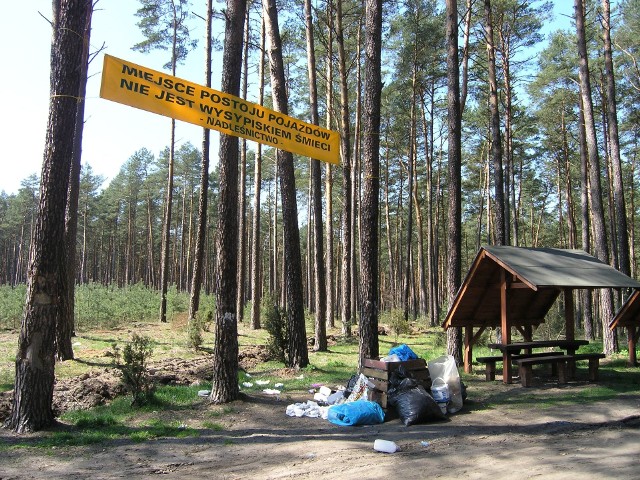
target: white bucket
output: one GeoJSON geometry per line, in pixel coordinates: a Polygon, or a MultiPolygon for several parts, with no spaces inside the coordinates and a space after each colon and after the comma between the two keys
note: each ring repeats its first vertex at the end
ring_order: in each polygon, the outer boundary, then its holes
{"type": "Polygon", "coordinates": [[[374,450],[381,452],[388,453],[395,453],[398,449],[397,445],[392,441],[385,440],[381,439],[376,439],[374,442],[374,450]]]}

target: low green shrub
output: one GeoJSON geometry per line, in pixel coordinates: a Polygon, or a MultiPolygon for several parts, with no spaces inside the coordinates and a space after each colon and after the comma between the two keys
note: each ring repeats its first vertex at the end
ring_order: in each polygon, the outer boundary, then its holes
{"type": "Polygon", "coordinates": [[[286,316],[285,312],[280,310],[272,296],[266,294],[262,299],[261,305],[262,321],[264,328],[268,331],[267,345],[267,349],[270,356],[273,360],[284,362],[286,361],[288,339],[286,324],[286,316]]]}
{"type": "Polygon", "coordinates": [[[123,348],[121,353],[119,348],[115,343],[113,346],[114,366],[120,370],[122,383],[125,388],[132,396],[132,406],[143,406],[151,401],[154,393],[154,386],[147,369],[148,362],[153,352],[152,340],[148,337],[138,335],[134,333],[132,337],[132,341],[123,348]]]}

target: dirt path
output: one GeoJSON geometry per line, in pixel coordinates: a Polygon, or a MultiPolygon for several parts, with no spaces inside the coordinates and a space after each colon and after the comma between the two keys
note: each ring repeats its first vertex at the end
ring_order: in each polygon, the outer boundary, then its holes
{"type": "MultiPolygon", "coordinates": [[[[519,386],[494,385],[496,389],[512,388],[515,393],[526,390],[527,398],[516,407],[508,405],[485,409],[482,398],[474,397],[472,388],[465,409],[442,422],[406,427],[397,419],[376,426],[354,427],[339,427],[321,419],[286,417],[286,405],[309,398],[253,396],[233,404],[233,412],[224,416],[225,429],[221,431],[202,430],[200,436],[181,439],[163,439],[144,443],[122,442],[94,447],[72,448],[50,451],[11,449],[0,458],[0,479],[79,479],[154,478],[161,474],[163,478],[262,479],[427,479],[434,478],[479,479],[574,478],[587,479],[640,478],[640,399],[634,396],[621,396],[607,402],[540,407],[529,397],[534,389],[523,389],[519,386]],[[401,450],[393,455],[373,451],[373,442],[378,438],[395,441],[401,450]]],[[[14,442],[15,437],[5,430],[0,430],[0,441],[14,442]]],[[[543,390],[545,395],[553,395],[554,390],[567,394],[565,389],[549,387],[543,390]]],[[[205,413],[211,406],[204,404],[196,415],[205,413]]]]}

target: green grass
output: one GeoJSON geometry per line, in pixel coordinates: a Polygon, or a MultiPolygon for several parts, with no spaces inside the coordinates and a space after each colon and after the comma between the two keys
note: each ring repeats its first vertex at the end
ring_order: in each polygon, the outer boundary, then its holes
{"type": "MultiPolygon", "coordinates": [[[[154,399],[150,404],[140,408],[131,407],[131,398],[127,396],[117,398],[108,405],[86,410],[67,411],[59,418],[63,426],[46,431],[36,437],[24,438],[11,445],[0,445],[0,451],[10,448],[26,448],[30,447],[46,449],[66,447],[82,446],[119,440],[127,440],[135,442],[141,442],[164,437],[181,438],[199,435],[200,430],[186,425],[180,412],[188,411],[204,401],[196,395],[199,389],[208,387],[204,385],[199,387],[187,387],[165,386],[158,388],[154,399]]],[[[221,423],[214,427],[204,427],[219,430],[223,429],[221,423]]]]}
{"type": "MultiPolygon", "coordinates": [[[[78,446],[122,440],[142,442],[157,438],[195,436],[204,430],[224,431],[225,418],[234,413],[233,405],[212,406],[197,394],[199,390],[212,388],[207,384],[190,387],[164,386],[157,388],[153,403],[142,408],[131,408],[131,397],[117,398],[108,405],[85,411],[66,412],[61,418],[63,425],[33,437],[19,439],[11,445],[0,445],[0,451],[9,448],[52,448],[78,446]]],[[[152,337],[154,342],[153,362],[171,358],[192,358],[201,354],[188,348],[184,297],[173,291],[171,322],[162,324],[157,321],[157,306],[154,295],[137,286],[121,291],[93,285],[79,292],[85,307],[79,309],[78,336],[73,339],[76,360],[57,363],[56,378],[74,377],[96,368],[111,367],[112,359],[109,355],[113,345],[130,341],[133,332],[152,337]],[[123,313],[127,305],[138,303],[134,312],[123,313]],[[106,320],[112,314],[117,320],[106,320]]],[[[467,409],[478,410],[489,408],[512,409],[535,408],[553,408],[560,405],[611,400],[622,395],[640,395],[636,369],[627,368],[627,352],[621,353],[601,362],[599,384],[573,383],[561,389],[544,387],[525,389],[517,385],[504,385],[500,382],[485,382],[483,365],[474,365],[474,374],[460,373],[468,393],[467,409]]],[[[339,326],[328,333],[332,339],[327,352],[309,351],[309,366],[296,372],[286,369],[282,363],[272,361],[261,363],[238,375],[241,389],[247,395],[260,394],[264,388],[277,388],[285,395],[290,393],[307,394],[312,385],[317,384],[333,387],[343,385],[357,372],[358,356],[358,337],[342,338],[339,326]],[[264,386],[257,381],[269,381],[264,386]]],[[[393,346],[405,343],[421,358],[430,360],[446,354],[446,335],[439,327],[429,328],[413,323],[408,333],[379,336],[379,353],[384,357],[393,346]]],[[[12,299],[3,299],[0,307],[0,390],[12,389],[18,332],[14,327],[15,320],[5,314],[24,302],[24,292],[1,290],[0,294],[13,295],[12,299]]],[[[267,344],[266,330],[251,330],[247,320],[239,324],[238,341],[241,350],[267,344]]],[[[474,348],[472,357],[492,355],[486,345],[495,340],[486,332],[474,348]]],[[[577,378],[587,379],[587,362],[578,362],[577,378]]],[[[601,343],[593,342],[579,352],[602,352],[601,343]]],[[[213,340],[212,331],[204,331],[203,349],[209,348],[213,340]]],[[[313,320],[308,315],[307,335],[313,337],[313,320]]]]}

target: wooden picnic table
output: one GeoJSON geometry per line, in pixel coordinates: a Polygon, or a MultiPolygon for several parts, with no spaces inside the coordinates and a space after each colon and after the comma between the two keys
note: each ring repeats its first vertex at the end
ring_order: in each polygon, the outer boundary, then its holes
{"type": "Polygon", "coordinates": [[[574,354],[580,346],[588,345],[588,340],[578,340],[560,339],[558,340],[542,340],[534,341],[514,342],[506,344],[496,343],[489,344],[488,347],[492,349],[497,349],[504,353],[505,351],[511,354],[518,353],[522,350],[528,351],[539,348],[559,348],[567,351],[568,354],[574,354]]]}
{"type": "MultiPolygon", "coordinates": [[[[567,355],[574,355],[580,346],[588,345],[588,340],[562,339],[557,340],[544,340],[504,343],[493,343],[488,345],[489,348],[500,350],[503,354],[503,382],[507,384],[512,383],[511,362],[513,355],[517,355],[522,351],[531,355],[533,349],[550,348],[558,348],[567,351],[567,355]]],[[[576,364],[572,363],[570,367],[570,374],[574,369],[576,364]]]]}

